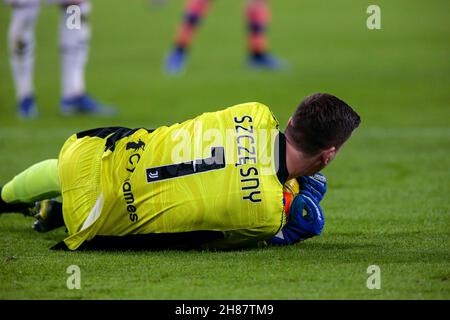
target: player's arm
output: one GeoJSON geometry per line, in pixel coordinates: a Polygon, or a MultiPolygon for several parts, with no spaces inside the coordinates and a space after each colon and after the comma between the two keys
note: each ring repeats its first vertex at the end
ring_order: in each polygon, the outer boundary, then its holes
{"type": "Polygon", "coordinates": [[[266,241],[270,244],[277,245],[286,245],[293,244],[306,239],[319,235],[323,228],[325,221],[322,209],[319,204],[323,197],[326,191],[326,177],[319,173],[311,177],[305,176],[300,178],[300,192],[292,202],[287,224],[272,238],[266,241]],[[303,214],[304,210],[306,214],[303,214]]]}

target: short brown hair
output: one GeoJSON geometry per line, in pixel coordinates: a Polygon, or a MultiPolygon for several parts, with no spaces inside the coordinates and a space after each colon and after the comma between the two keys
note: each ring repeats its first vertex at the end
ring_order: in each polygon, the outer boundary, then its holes
{"type": "Polygon", "coordinates": [[[346,103],[333,95],[324,93],[316,93],[307,97],[302,101],[293,115],[292,120],[285,133],[289,140],[299,149],[307,154],[314,155],[323,150],[332,147],[339,148],[350,136],[353,130],[359,126],[361,120],[359,115],[346,103]]]}

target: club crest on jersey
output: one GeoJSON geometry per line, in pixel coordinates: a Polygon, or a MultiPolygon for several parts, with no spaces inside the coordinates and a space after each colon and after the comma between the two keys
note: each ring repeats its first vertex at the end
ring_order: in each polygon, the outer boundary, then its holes
{"type": "Polygon", "coordinates": [[[133,149],[134,152],[136,152],[141,149],[141,150],[145,151],[145,145],[146,145],[140,138],[138,142],[128,142],[126,145],[126,150],[133,149]]]}
{"type": "Polygon", "coordinates": [[[157,169],[155,172],[151,172],[149,169],[147,172],[147,179],[148,181],[157,180],[159,177],[159,172],[157,169]]]}

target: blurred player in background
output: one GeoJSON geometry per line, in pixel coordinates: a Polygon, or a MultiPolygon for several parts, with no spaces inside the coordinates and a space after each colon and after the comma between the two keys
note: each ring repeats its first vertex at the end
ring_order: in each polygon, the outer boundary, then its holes
{"type": "MultiPolygon", "coordinates": [[[[267,26],[270,18],[270,9],[266,0],[247,0],[245,8],[245,15],[247,20],[248,34],[248,47],[249,53],[248,62],[251,67],[272,70],[281,69],[282,63],[274,57],[268,53],[268,43],[266,35],[267,26]]],[[[167,58],[165,67],[167,72],[171,74],[175,74],[181,72],[184,68],[186,62],[188,50],[196,30],[201,21],[207,13],[210,5],[213,0],[187,0],[185,11],[182,21],[177,34],[174,46],[167,58]]]]}
{"type": "MultiPolygon", "coordinates": [[[[82,0],[48,0],[49,3],[58,3],[61,7],[59,30],[59,45],[61,57],[62,83],[60,110],[63,115],[71,115],[79,113],[84,113],[108,115],[115,111],[110,107],[103,106],[97,102],[86,93],[85,80],[85,66],[87,61],[90,37],[90,28],[87,20],[91,7],[90,1],[82,0]],[[80,28],[69,29],[66,22],[68,17],[67,8],[71,5],[77,5],[80,10],[80,28]]],[[[32,118],[38,115],[33,79],[35,56],[35,31],[36,21],[40,8],[40,0],[5,0],[6,4],[12,6],[12,13],[9,30],[9,43],[10,59],[16,92],[18,115],[23,118],[32,118]]]]}

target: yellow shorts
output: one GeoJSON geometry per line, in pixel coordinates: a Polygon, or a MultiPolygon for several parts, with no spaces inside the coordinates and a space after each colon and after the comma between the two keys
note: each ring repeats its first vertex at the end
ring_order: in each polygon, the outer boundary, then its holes
{"type": "Polygon", "coordinates": [[[100,177],[101,159],[104,149],[105,140],[98,137],[88,137],[78,138],[75,133],[64,144],[60,152],[58,164],[58,173],[61,185],[61,191],[63,199],[63,215],[64,221],[70,235],[79,232],[100,194],[100,177]]]}

